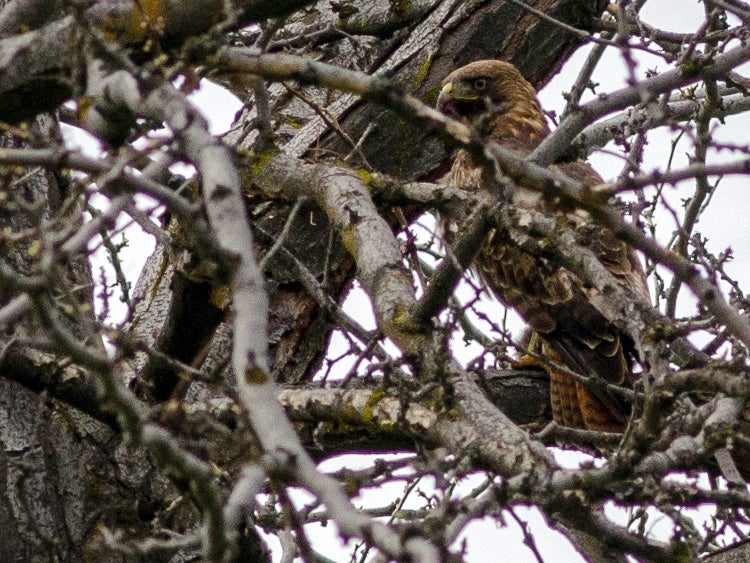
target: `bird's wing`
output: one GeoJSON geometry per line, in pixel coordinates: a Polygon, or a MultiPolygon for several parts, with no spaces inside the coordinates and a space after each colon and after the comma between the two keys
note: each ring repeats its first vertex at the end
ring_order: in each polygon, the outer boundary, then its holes
{"type": "MultiPolygon", "coordinates": [[[[621,330],[606,319],[591,301],[598,291],[568,270],[529,254],[501,238],[495,231],[478,257],[477,264],[487,284],[500,300],[518,311],[524,319],[544,340],[544,351],[551,359],[584,376],[596,375],[608,383],[629,386],[632,382],[632,365],[636,357],[633,343],[621,330]]],[[[622,399],[608,391],[604,385],[588,387],[569,376],[551,371],[553,412],[557,406],[556,420],[570,426],[581,426],[602,430],[613,430],[621,428],[629,409],[622,399]]],[[[635,252],[609,230],[592,224],[586,224],[589,246],[602,264],[620,284],[643,296],[648,296],[645,276],[635,252]]],[[[601,183],[601,179],[586,162],[563,164],[562,171],[590,185],[601,183]]],[[[554,211],[560,222],[577,225],[583,222],[581,213],[554,211]]],[[[540,200],[536,210],[545,206],[540,200]]],[[[535,201],[528,197],[523,201],[535,201]]]]}
{"type": "MultiPolygon", "coordinates": [[[[490,239],[476,262],[487,285],[502,302],[515,309],[544,341],[543,352],[552,360],[581,375],[601,377],[605,382],[628,386],[631,382],[631,364],[634,358],[633,344],[620,330],[607,320],[591,302],[592,289],[586,288],[579,278],[566,269],[552,266],[512,245],[490,239]]],[[[621,428],[629,410],[628,406],[617,396],[608,391],[605,386],[587,387],[569,375],[551,369],[553,414],[556,420],[566,425],[613,431],[621,428]],[[554,412],[556,408],[567,413],[554,412]]]]}

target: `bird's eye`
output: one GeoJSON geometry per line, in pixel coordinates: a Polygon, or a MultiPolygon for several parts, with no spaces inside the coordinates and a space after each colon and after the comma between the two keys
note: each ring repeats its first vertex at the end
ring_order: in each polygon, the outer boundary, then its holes
{"type": "Polygon", "coordinates": [[[485,89],[486,87],[487,82],[485,78],[477,78],[474,82],[474,86],[476,90],[481,91],[485,89]]]}

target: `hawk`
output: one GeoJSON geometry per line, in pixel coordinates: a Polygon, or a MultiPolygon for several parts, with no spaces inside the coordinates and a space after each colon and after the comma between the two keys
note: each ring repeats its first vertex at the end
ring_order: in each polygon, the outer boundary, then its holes
{"type": "MultiPolygon", "coordinates": [[[[605,318],[590,301],[596,290],[565,268],[548,264],[505,241],[493,230],[487,238],[475,264],[488,288],[501,302],[517,311],[533,331],[532,342],[541,341],[540,351],[546,357],[576,373],[587,376],[594,374],[613,384],[628,386],[632,384],[636,351],[630,338],[605,318]]],[[[437,110],[470,126],[476,127],[491,140],[522,156],[532,151],[550,132],[534,88],[512,64],[496,60],[482,60],[461,67],[445,77],[437,103],[437,110]]],[[[548,368],[551,381],[551,406],[554,420],[566,426],[602,431],[621,432],[627,419],[627,405],[607,391],[594,391],[572,376],[548,368]]],[[[597,229],[591,248],[601,262],[619,283],[646,297],[648,290],[644,273],[634,250],[616,238],[610,230],[591,226],[597,229]]],[[[539,194],[518,186],[513,196],[513,206],[554,215],[559,222],[574,229],[590,224],[590,218],[584,210],[564,211],[545,202],[539,194]]],[[[483,191],[482,169],[474,164],[468,152],[460,150],[443,182],[458,189],[483,191]]],[[[561,172],[588,185],[602,184],[602,180],[587,163],[579,161],[554,166],[561,172]]]]}

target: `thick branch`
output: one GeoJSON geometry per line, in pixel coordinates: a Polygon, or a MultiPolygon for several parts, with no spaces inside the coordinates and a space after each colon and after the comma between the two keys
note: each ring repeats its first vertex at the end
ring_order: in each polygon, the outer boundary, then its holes
{"type": "Polygon", "coordinates": [[[327,214],[334,225],[339,229],[347,249],[357,262],[359,279],[373,301],[380,328],[400,345],[405,352],[415,354],[421,349],[419,339],[414,332],[404,329],[403,314],[415,301],[410,275],[404,268],[399,244],[388,225],[378,212],[362,179],[349,169],[320,164],[307,164],[286,156],[279,155],[245,170],[250,173],[247,179],[268,194],[276,194],[293,200],[299,197],[312,196],[327,214]]]}

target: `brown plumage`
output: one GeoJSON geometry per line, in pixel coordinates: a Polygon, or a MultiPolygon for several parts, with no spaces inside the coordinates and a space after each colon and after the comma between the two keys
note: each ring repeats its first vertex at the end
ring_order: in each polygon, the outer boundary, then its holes
{"type": "MultiPolygon", "coordinates": [[[[628,385],[632,382],[632,364],[635,358],[632,342],[592,305],[590,300],[595,291],[569,270],[544,263],[514,246],[499,240],[497,233],[491,232],[475,263],[488,286],[498,299],[518,312],[535,332],[532,343],[541,341],[540,351],[553,361],[583,375],[595,374],[613,384],[628,385]]],[[[453,72],[445,78],[437,104],[439,110],[474,127],[494,141],[521,155],[528,154],[550,133],[534,89],[511,64],[494,60],[473,62],[453,72]]],[[[550,370],[551,401],[554,420],[564,425],[604,431],[621,431],[627,418],[627,407],[614,396],[606,392],[593,392],[569,375],[550,370]]],[[[633,250],[620,241],[607,229],[596,227],[592,248],[601,262],[621,284],[644,296],[648,295],[644,273],[633,250]]],[[[513,204],[518,208],[554,214],[562,224],[574,229],[590,223],[588,214],[580,210],[565,212],[551,207],[538,194],[518,186],[513,197],[513,204]]],[[[475,191],[483,190],[482,171],[465,151],[460,150],[444,182],[457,188],[475,191]]],[[[593,185],[603,181],[589,165],[580,161],[555,166],[573,179],[593,185]]]]}

